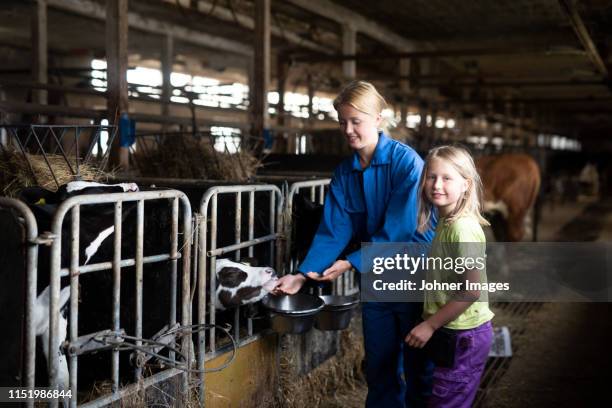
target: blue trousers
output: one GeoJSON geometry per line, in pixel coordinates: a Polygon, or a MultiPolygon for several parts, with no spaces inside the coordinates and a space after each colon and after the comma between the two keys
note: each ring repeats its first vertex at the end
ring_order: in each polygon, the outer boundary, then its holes
{"type": "Polygon", "coordinates": [[[426,407],[428,397],[431,395],[433,365],[426,357],[421,349],[417,349],[407,346],[404,342],[404,338],[421,318],[422,310],[422,304],[416,303],[401,303],[363,302],[362,307],[362,313],[366,363],[365,371],[368,388],[368,393],[366,403],[367,408],[401,408],[426,407]]]}

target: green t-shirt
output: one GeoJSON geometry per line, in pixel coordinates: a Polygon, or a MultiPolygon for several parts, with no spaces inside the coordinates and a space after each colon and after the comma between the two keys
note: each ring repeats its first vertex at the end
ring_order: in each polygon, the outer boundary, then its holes
{"type": "MultiPolygon", "coordinates": [[[[439,257],[445,259],[460,260],[464,263],[466,259],[484,259],[486,239],[483,231],[476,217],[465,216],[458,219],[450,225],[446,225],[443,218],[438,222],[429,258],[439,257]]],[[[448,328],[461,330],[475,328],[492,319],[494,315],[488,306],[488,292],[483,290],[479,299],[454,320],[444,326],[448,328]]],[[[431,316],[452,299],[454,291],[432,290],[425,293],[423,319],[431,316]]],[[[465,277],[453,271],[444,271],[435,267],[427,272],[427,281],[448,282],[465,282],[465,277]]],[[[472,267],[480,272],[480,283],[486,283],[486,268],[472,267]]]]}

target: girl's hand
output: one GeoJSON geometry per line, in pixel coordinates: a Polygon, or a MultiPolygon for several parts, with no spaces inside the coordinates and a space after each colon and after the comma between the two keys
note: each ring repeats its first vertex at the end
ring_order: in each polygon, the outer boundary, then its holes
{"type": "Polygon", "coordinates": [[[428,322],[424,321],[412,329],[408,335],[406,336],[405,341],[409,346],[417,348],[422,348],[429,340],[433,334],[435,330],[433,326],[428,322]]]}
{"type": "Polygon", "coordinates": [[[322,275],[320,275],[314,272],[310,272],[306,275],[310,278],[317,281],[331,281],[335,279],[345,272],[351,269],[352,267],[351,263],[346,260],[338,260],[330,267],[324,271],[322,275]]]}

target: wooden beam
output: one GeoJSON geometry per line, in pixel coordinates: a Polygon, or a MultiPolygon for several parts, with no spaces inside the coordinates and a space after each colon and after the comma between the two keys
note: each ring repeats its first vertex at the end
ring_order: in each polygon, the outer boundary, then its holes
{"type": "Polygon", "coordinates": [[[163,45],[161,58],[162,78],[162,107],[161,112],[163,116],[168,116],[169,112],[170,102],[172,94],[171,75],[173,69],[174,53],[174,41],[172,35],[166,35],[163,40],[163,45]]]}
{"type": "MultiPolygon", "coordinates": [[[[128,86],[127,82],[128,52],[127,48],[128,40],[128,23],[127,19],[128,5],[128,0],[108,0],[106,12],[107,17],[106,24],[107,92],[107,108],[109,115],[109,124],[118,126],[121,115],[128,113],[128,86]]],[[[128,170],[129,165],[127,148],[119,146],[120,141],[118,137],[111,148],[111,162],[120,165],[122,169],[128,170]]]]}
{"type": "Polygon", "coordinates": [[[407,51],[413,51],[417,49],[417,43],[410,40],[367,18],[347,8],[340,6],[329,0],[286,0],[290,3],[310,12],[324,17],[343,25],[349,23],[353,25],[357,31],[384,44],[391,46],[396,49],[407,51]]]}
{"type": "MultiPolygon", "coordinates": [[[[200,0],[201,1],[194,1],[192,6],[195,6],[199,12],[205,15],[209,15],[226,22],[236,23],[245,28],[252,30],[255,28],[255,21],[252,17],[227,8],[222,6],[219,1],[212,2],[200,0]]],[[[308,40],[293,32],[289,31],[289,27],[280,27],[272,21],[271,30],[271,34],[277,37],[282,38],[292,44],[315,51],[330,54],[334,52],[328,48],[308,40]]]]}
{"type": "Polygon", "coordinates": [[[609,76],[608,70],[595,45],[588,31],[576,9],[575,4],[572,0],[559,0],[559,3],[562,9],[566,14],[569,19],[573,29],[576,35],[586,51],[589,58],[592,62],[599,73],[607,77],[609,76]]]}
{"type": "MultiPolygon", "coordinates": [[[[127,18],[130,27],[141,31],[163,35],[171,34],[177,40],[201,46],[222,50],[226,52],[247,56],[252,56],[252,47],[239,42],[201,32],[188,29],[179,25],[161,21],[143,16],[133,12],[129,12],[127,18]]],[[[83,16],[100,20],[106,21],[106,11],[104,5],[98,3],[91,0],[47,0],[49,6],[83,16]]]]}
{"type": "MultiPolygon", "coordinates": [[[[254,48],[255,52],[253,64],[253,87],[249,90],[251,101],[252,124],[253,124],[251,135],[258,140],[263,137],[263,133],[264,129],[269,127],[269,119],[267,93],[269,87],[270,69],[270,53],[271,49],[270,36],[270,24],[271,0],[255,0],[255,23],[254,48]]],[[[245,144],[250,148],[252,142],[245,144]]]]}
{"type": "Polygon", "coordinates": [[[367,54],[317,55],[295,55],[291,58],[296,62],[319,62],[342,61],[397,60],[406,58],[411,59],[444,58],[463,57],[506,55],[504,56],[534,54],[559,55],[559,56],[583,54],[584,52],[571,49],[551,52],[549,48],[537,47],[513,47],[509,48],[499,47],[494,48],[475,48],[469,49],[435,50],[412,51],[400,52],[379,52],[367,54]]]}
{"type": "MultiPolygon", "coordinates": [[[[44,84],[48,83],[47,69],[48,71],[48,44],[47,37],[48,33],[47,24],[47,0],[37,0],[34,4],[31,19],[32,51],[33,55],[32,76],[33,82],[44,84]]],[[[33,92],[33,102],[40,104],[47,104],[47,100],[48,96],[47,91],[42,89],[33,92]]]]}
{"type": "MultiPolygon", "coordinates": [[[[343,54],[355,54],[357,51],[357,32],[354,26],[350,24],[342,24],[342,50],[343,54]]],[[[346,78],[354,79],[356,76],[356,60],[350,60],[348,61],[343,61],[343,73],[346,78]]]]}

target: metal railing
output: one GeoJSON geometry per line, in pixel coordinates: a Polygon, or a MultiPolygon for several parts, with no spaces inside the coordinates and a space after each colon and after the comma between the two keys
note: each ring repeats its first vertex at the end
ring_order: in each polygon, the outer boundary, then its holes
{"type": "MultiPolygon", "coordinates": [[[[53,242],[51,247],[49,320],[50,324],[49,350],[59,350],[59,320],[60,280],[62,276],[70,276],[70,322],[69,339],[65,345],[69,359],[69,382],[73,397],[70,401],[71,406],[76,407],[78,358],[81,346],[98,333],[90,333],[78,337],[79,275],[112,269],[113,279],[113,294],[112,327],[108,330],[104,331],[109,338],[117,340],[123,335],[120,319],[121,269],[130,266],[135,266],[136,298],[134,337],[141,340],[136,340],[136,346],[142,346],[143,296],[143,264],[169,261],[171,266],[170,310],[167,327],[172,328],[177,326],[178,259],[182,258],[181,292],[181,326],[188,327],[191,323],[189,295],[190,281],[190,260],[192,219],[190,203],[184,193],[174,190],[155,191],[74,196],[61,203],[54,214],[51,225],[53,242]],[[103,262],[90,265],[80,265],[79,259],[80,207],[95,204],[114,204],[114,241],[113,258],[111,262],[103,262]],[[171,219],[170,252],[144,257],[144,201],[163,200],[171,200],[171,219]],[[126,202],[137,202],[136,239],[136,250],[134,258],[122,259],[121,249],[122,205],[126,202]],[[71,241],[70,264],[69,268],[62,268],[62,228],[68,212],[71,216],[71,241]],[[183,221],[183,247],[179,250],[179,202],[182,203],[183,221]]],[[[112,395],[104,396],[87,404],[87,406],[98,407],[120,399],[128,393],[138,391],[138,387],[119,388],[119,352],[116,348],[117,342],[110,346],[112,350],[112,395]]],[[[182,383],[183,391],[187,391],[188,373],[173,368],[146,379],[146,383],[155,383],[178,374],[182,372],[182,383]]],[[[59,358],[58,353],[49,352],[49,386],[57,388],[59,358]]],[[[184,353],[189,350],[189,336],[183,336],[181,347],[184,353]]],[[[136,383],[142,378],[142,372],[140,368],[135,368],[136,383]]],[[[170,351],[169,356],[170,361],[176,361],[174,353],[170,351]]],[[[109,344],[92,347],[109,348],[109,344]]],[[[184,364],[189,368],[190,358],[184,364]]],[[[57,406],[57,400],[50,405],[57,406]]]]}
{"type": "MultiPolygon", "coordinates": [[[[24,377],[22,385],[29,388],[35,386],[35,363],[36,353],[34,311],[36,298],[37,282],[38,242],[38,228],[36,220],[30,209],[22,202],[13,198],[0,197],[0,207],[15,210],[23,217],[25,225],[25,231],[24,244],[27,245],[26,254],[26,283],[25,316],[24,367],[24,377]]],[[[30,399],[26,404],[27,407],[34,407],[34,402],[30,399]]]]}
{"type": "MultiPolygon", "coordinates": [[[[198,218],[197,271],[198,279],[198,307],[197,324],[209,323],[212,325],[216,324],[216,308],[215,304],[216,280],[216,260],[218,256],[234,252],[234,260],[240,260],[242,249],[247,249],[249,258],[253,256],[253,252],[256,245],[266,244],[270,245],[268,262],[280,272],[282,263],[281,251],[283,196],[279,188],[273,185],[238,185],[234,186],[220,186],[209,188],[202,198],[198,218]],[[221,247],[217,247],[218,224],[218,197],[222,194],[234,195],[234,244],[221,247]],[[255,192],[269,192],[269,230],[267,235],[255,237],[255,192]],[[247,241],[241,241],[242,231],[242,193],[248,193],[248,237],[247,241]],[[205,322],[206,306],[206,278],[210,280],[209,295],[209,321],[205,322]],[[210,222],[210,241],[208,237],[209,220],[210,222]],[[206,277],[209,270],[210,276],[206,277]]],[[[216,354],[215,326],[209,329],[209,341],[210,353],[206,354],[205,332],[200,332],[198,336],[197,359],[197,367],[200,371],[200,400],[204,401],[204,375],[203,368],[205,359],[213,358],[216,354]]],[[[247,338],[241,341],[239,332],[240,326],[240,307],[236,307],[234,314],[233,336],[237,346],[243,346],[253,340],[252,319],[247,319],[247,338]]]]}

